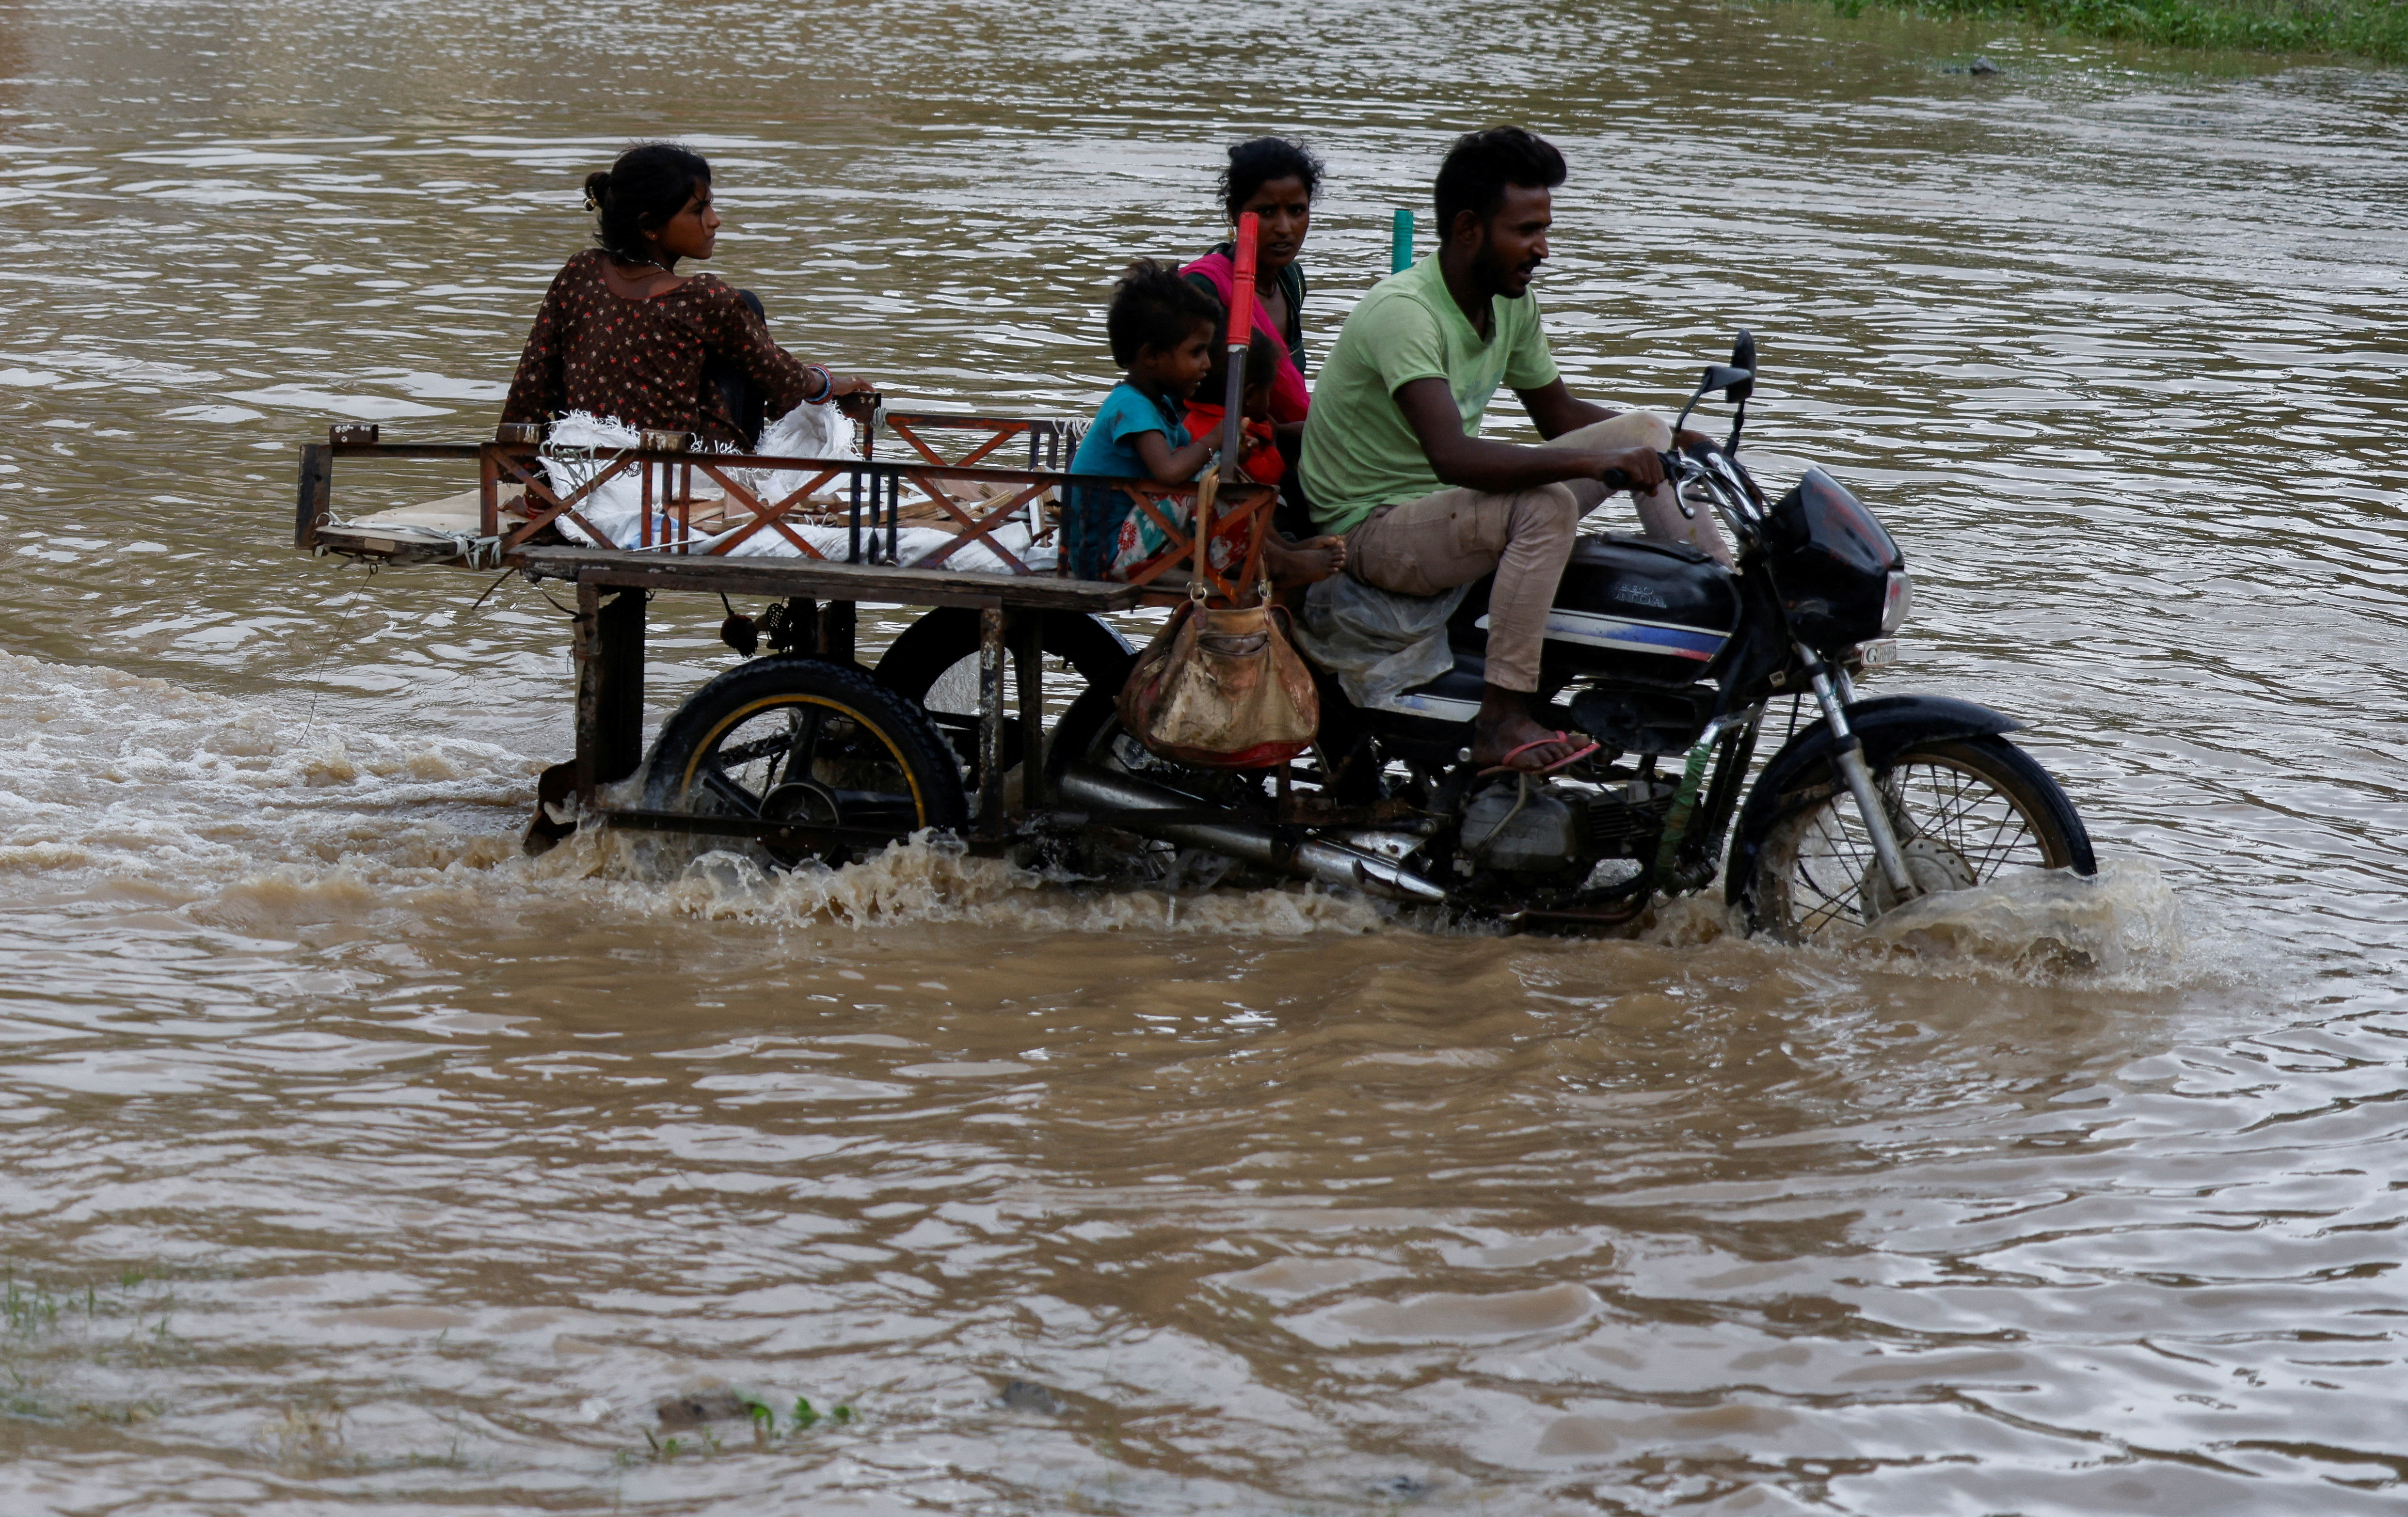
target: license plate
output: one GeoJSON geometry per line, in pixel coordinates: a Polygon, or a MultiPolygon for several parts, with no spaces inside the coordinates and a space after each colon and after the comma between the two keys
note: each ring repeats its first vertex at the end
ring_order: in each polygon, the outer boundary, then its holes
{"type": "Polygon", "coordinates": [[[1894,638],[1882,638],[1859,644],[1855,651],[1862,669],[1869,672],[1895,665],[1899,661],[1899,641],[1894,638]]]}

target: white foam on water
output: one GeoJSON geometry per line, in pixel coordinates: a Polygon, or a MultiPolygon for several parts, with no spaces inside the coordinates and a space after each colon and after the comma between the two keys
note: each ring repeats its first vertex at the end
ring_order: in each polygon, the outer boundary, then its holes
{"type": "Polygon", "coordinates": [[[587,828],[538,859],[519,849],[543,761],[492,744],[445,738],[400,739],[294,721],[259,706],[111,669],[0,654],[0,723],[20,736],[10,766],[0,773],[0,894],[80,894],[173,905],[198,924],[268,937],[327,923],[389,923],[547,897],[638,920],[861,927],[946,922],[1031,930],[1288,936],[1379,931],[1389,919],[1374,903],[1306,886],[1173,897],[1158,891],[1070,888],[1000,859],[972,856],[951,839],[915,838],[854,865],[768,871],[738,853],[652,835],[587,828]]]}
{"type": "Polygon", "coordinates": [[[584,882],[630,913],[776,925],[824,923],[864,928],[915,923],[953,923],[1016,930],[1174,932],[1245,936],[1294,936],[1319,932],[1367,933],[1389,926],[1389,916],[1367,899],[1303,885],[1176,896],[1160,891],[1071,887],[1004,859],[973,855],[955,839],[921,833],[862,861],[835,867],[810,860],[790,869],[771,869],[739,852],[717,848],[699,852],[644,835],[589,827],[541,858],[509,866],[535,880],[584,882]]]}
{"type": "Polygon", "coordinates": [[[2150,989],[2187,978],[2206,966],[2192,957],[2175,894],[2154,862],[2111,858],[2090,878],[2063,871],[2013,871],[1981,886],[1916,900],[1875,921],[1868,936],[1871,943],[1913,954],[1918,961],[1993,966],[2037,976],[2077,976],[2090,982],[2150,989]]]}
{"type": "MultiPolygon", "coordinates": [[[[2029,982],[2075,982],[2098,988],[2148,990],[2244,977],[2241,945],[2228,934],[2194,928],[2157,866],[2147,860],[2110,858],[2089,878],[2065,871],[2016,870],[1978,886],[1913,901],[1862,929],[1833,928],[1794,952],[1922,975],[2010,979],[2029,982]]],[[[1738,923],[1717,892],[1658,906],[1640,936],[1668,946],[1694,946],[1739,933],[1738,923]]]]}
{"type": "MultiPolygon", "coordinates": [[[[488,899],[552,897],[638,919],[867,928],[908,923],[953,923],[1022,930],[1284,936],[1430,929],[1436,924],[1356,895],[1306,885],[1190,894],[1066,883],[940,838],[917,837],[854,865],[768,870],[738,852],[664,837],[587,828],[539,859],[518,848],[541,761],[491,743],[339,732],[243,702],[117,670],[0,654],[0,722],[18,736],[12,763],[0,776],[0,892],[139,885],[145,904],[177,900],[196,923],[269,937],[311,923],[404,919],[488,899]]],[[[2238,973],[2238,940],[2187,932],[2175,895],[2154,864],[2111,859],[2094,879],[2032,871],[1911,904],[1863,931],[1801,951],[1918,974],[1996,976],[2149,989],[2238,973]]],[[[1718,891],[1659,905],[1632,936],[1666,947],[1699,947],[1735,931],[1718,891]]]]}
{"type": "Polygon", "coordinates": [[[486,844],[441,817],[518,805],[540,764],[491,744],[442,737],[406,739],[293,723],[260,706],[105,667],[65,665],[0,653],[0,723],[13,737],[9,764],[0,771],[0,868],[85,869],[204,887],[267,866],[336,865],[347,854],[421,866],[482,854],[486,844]]]}

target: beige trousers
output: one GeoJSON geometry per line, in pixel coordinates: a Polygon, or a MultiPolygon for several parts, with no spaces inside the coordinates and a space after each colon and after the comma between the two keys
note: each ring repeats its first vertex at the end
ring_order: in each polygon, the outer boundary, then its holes
{"type": "MultiPolygon", "coordinates": [[[[1371,585],[1407,594],[1433,595],[1494,572],[1497,578],[1490,603],[1486,680],[1508,690],[1536,690],[1546,617],[1573,544],[1578,522],[1610,493],[1600,481],[1575,479],[1499,494],[1455,487],[1376,511],[1347,534],[1347,571],[1371,585]]],[[[1669,485],[1636,495],[1640,523],[1646,537],[1690,544],[1727,563],[1733,558],[1713,517],[1702,509],[1695,519],[1684,517],[1669,485]]],[[[1541,446],[1603,451],[1640,447],[1668,451],[1673,439],[1667,421],[1652,412],[1634,411],[1568,432],[1541,446]]]]}

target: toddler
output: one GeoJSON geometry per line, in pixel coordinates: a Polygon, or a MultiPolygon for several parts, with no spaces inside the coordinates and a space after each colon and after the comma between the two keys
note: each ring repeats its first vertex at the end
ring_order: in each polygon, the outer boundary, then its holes
{"type": "MultiPolygon", "coordinates": [[[[1278,488],[1286,473],[1286,461],[1279,450],[1270,409],[1278,365],[1283,360],[1269,335],[1257,331],[1249,346],[1245,365],[1240,473],[1249,482],[1278,488]]],[[[1212,351],[1212,365],[1187,408],[1187,427],[1195,436],[1216,440],[1221,438],[1226,411],[1227,348],[1217,336],[1212,351]]]]}

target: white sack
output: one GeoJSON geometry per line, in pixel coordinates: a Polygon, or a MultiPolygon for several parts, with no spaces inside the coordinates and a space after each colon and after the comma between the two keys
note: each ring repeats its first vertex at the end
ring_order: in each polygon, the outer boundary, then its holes
{"type": "MultiPolygon", "coordinates": [[[[639,438],[636,429],[583,412],[570,412],[553,422],[546,436],[542,464],[548,485],[563,501],[609,465],[615,454],[637,448],[639,438]],[[592,457],[576,456],[589,450],[592,457]]],[[[631,469],[606,481],[571,508],[619,547],[630,546],[642,541],[641,477],[631,469]]],[[[566,537],[587,546],[599,546],[566,513],[555,520],[566,537]]],[[[652,539],[661,542],[671,526],[668,518],[655,508],[652,539]]],[[[666,493],[656,489],[656,503],[666,493]]]]}

